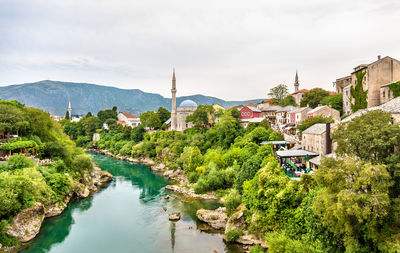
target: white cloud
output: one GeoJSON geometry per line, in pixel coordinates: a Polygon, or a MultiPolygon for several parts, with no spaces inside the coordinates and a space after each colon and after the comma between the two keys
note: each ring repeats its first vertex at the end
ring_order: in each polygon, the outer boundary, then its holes
{"type": "Polygon", "coordinates": [[[322,87],[333,90],[332,83],[336,78],[349,74],[352,67],[361,63],[373,61],[378,54],[400,58],[400,34],[396,32],[400,21],[400,6],[398,1],[384,0],[380,1],[368,0],[347,1],[343,0],[266,1],[208,0],[201,1],[183,0],[110,1],[106,0],[51,0],[0,0],[0,84],[5,85],[47,79],[105,84],[125,88],[136,88],[169,96],[171,73],[172,66],[177,69],[178,95],[186,95],[200,93],[228,99],[243,99],[265,97],[269,89],[282,82],[292,87],[295,70],[298,69],[302,88],[322,87]]]}

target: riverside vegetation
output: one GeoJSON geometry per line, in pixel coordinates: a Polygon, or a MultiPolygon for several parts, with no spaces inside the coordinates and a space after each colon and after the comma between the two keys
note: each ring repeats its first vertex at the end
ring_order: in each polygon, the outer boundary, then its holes
{"type": "Polygon", "coordinates": [[[51,119],[49,114],[41,110],[25,106],[15,101],[8,101],[0,100],[0,131],[7,133],[18,133],[18,139],[9,139],[7,144],[0,146],[0,151],[11,156],[6,162],[0,162],[0,247],[9,247],[18,245],[20,240],[23,242],[32,239],[39,231],[43,218],[58,215],[74,195],[82,195],[82,191],[92,182],[90,174],[93,170],[93,163],[91,158],[84,153],[82,148],[76,147],[75,143],[64,133],[61,125],[51,119]],[[37,216],[39,222],[34,224],[33,232],[28,230],[18,231],[21,225],[16,223],[17,218],[32,220],[37,216]],[[31,154],[32,159],[20,153],[21,150],[31,154]]]}
{"type": "MultiPolygon", "coordinates": [[[[400,135],[400,125],[393,123],[389,114],[379,111],[370,112],[346,124],[342,124],[332,137],[338,143],[337,158],[324,159],[320,167],[314,174],[303,175],[299,181],[289,179],[282,171],[270,145],[259,145],[262,141],[281,140],[282,136],[276,132],[272,131],[267,120],[257,124],[251,124],[245,129],[240,126],[238,110],[232,109],[222,112],[216,112],[209,106],[199,106],[198,110],[188,119],[196,126],[183,132],[157,131],[150,134],[141,126],[133,129],[115,124],[111,124],[109,130],[99,130],[101,138],[97,143],[90,142],[88,136],[74,135],[74,139],[87,138],[87,142],[78,142],[87,147],[91,146],[120,155],[137,157],[148,157],[173,169],[182,168],[196,193],[214,192],[223,197],[230,223],[239,217],[242,221],[226,229],[227,241],[237,241],[246,232],[254,235],[267,243],[270,252],[400,252],[400,226],[399,183],[400,155],[399,151],[400,135]]],[[[68,136],[75,132],[86,133],[84,121],[80,123],[65,122],[65,129],[68,136]]],[[[263,252],[262,247],[253,247],[252,252],[263,252]]],[[[152,113],[155,119],[158,113],[152,113]]]]}

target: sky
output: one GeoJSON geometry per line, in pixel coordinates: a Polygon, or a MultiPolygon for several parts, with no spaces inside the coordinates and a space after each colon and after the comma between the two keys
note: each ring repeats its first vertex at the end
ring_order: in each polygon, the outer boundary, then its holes
{"type": "Polygon", "coordinates": [[[227,100],[241,100],[267,97],[268,90],[279,84],[286,84],[292,93],[296,69],[298,70],[301,89],[319,87],[334,91],[333,83],[336,79],[350,74],[356,65],[374,62],[379,55],[400,59],[400,1],[396,0],[273,0],[249,0],[245,1],[231,0],[50,0],[0,0],[0,86],[48,80],[94,83],[128,89],[138,89],[170,97],[172,69],[176,69],[178,96],[198,94],[213,96],[227,100]]]}

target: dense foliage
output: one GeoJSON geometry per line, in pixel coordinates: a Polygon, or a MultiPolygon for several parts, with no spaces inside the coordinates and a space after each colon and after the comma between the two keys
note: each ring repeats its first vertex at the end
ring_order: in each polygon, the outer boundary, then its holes
{"type": "Polygon", "coordinates": [[[18,138],[11,140],[6,144],[0,146],[0,152],[4,155],[12,154],[8,160],[0,163],[0,243],[4,246],[11,246],[17,244],[18,240],[5,234],[8,225],[12,220],[13,216],[23,209],[30,207],[36,202],[40,202],[46,206],[63,200],[66,196],[74,191],[73,182],[83,180],[83,173],[91,170],[93,166],[91,158],[83,154],[82,149],[76,147],[74,143],[64,133],[61,126],[50,118],[49,114],[38,109],[26,107],[17,102],[0,100],[1,131],[5,131],[7,135],[18,134],[18,138]],[[35,167],[35,160],[24,155],[21,151],[28,152],[37,159],[43,159],[48,158],[53,159],[45,165],[35,167]],[[9,112],[15,114],[10,116],[9,112]]]}
{"type": "Polygon", "coordinates": [[[295,100],[293,96],[289,95],[290,96],[287,96],[279,102],[279,106],[283,107],[288,106],[298,106],[295,101],[295,100]]]}
{"type": "Polygon", "coordinates": [[[355,74],[356,76],[356,85],[355,87],[351,87],[350,94],[351,92],[351,96],[354,101],[354,104],[351,100],[351,108],[353,112],[355,112],[361,109],[363,109],[367,108],[368,104],[367,97],[368,99],[368,90],[364,91],[363,87],[363,83],[364,77],[366,73],[365,71],[360,71],[355,74]]]}
{"type": "Polygon", "coordinates": [[[279,85],[269,90],[271,91],[267,94],[272,98],[274,98],[278,100],[279,101],[283,100],[285,97],[289,95],[288,91],[288,87],[287,86],[283,84],[279,84],[279,85]]]}
{"type": "Polygon", "coordinates": [[[391,83],[389,86],[389,87],[392,92],[394,98],[398,97],[399,95],[400,97],[400,81],[396,81],[398,82],[391,83]]]}
{"type": "Polygon", "coordinates": [[[299,130],[300,134],[300,136],[302,132],[310,127],[315,124],[320,123],[329,123],[327,122],[333,123],[334,121],[335,120],[331,117],[320,116],[316,116],[314,117],[310,117],[306,119],[299,124],[297,126],[297,130],[299,130]]]}
{"type": "Polygon", "coordinates": [[[337,95],[332,95],[325,97],[321,100],[321,104],[327,105],[331,105],[332,107],[333,108],[337,110],[342,114],[343,110],[343,94],[335,94],[337,95]]]}
{"type": "Polygon", "coordinates": [[[329,96],[330,95],[329,92],[323,89],[319,88],[314,88],[309,91],[305,93],[303,98],[301,101],[301,107],[305,107],[308,106],[312,108],[316,108],[320,103],[321,105],[324,98],[329,96]]]}

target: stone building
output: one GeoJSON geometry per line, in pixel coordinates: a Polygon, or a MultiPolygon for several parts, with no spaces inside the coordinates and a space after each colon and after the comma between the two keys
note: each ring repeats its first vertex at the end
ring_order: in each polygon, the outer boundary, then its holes
{"type": "Polygon", "coordinates": [[[324,105],[320,105],[315,108],[307,112],[307,117],[323,116],[328,117],[332,117],[335,121],[336,122],[340,122],[340,113],[338,110],[334,109],[330,106],[324,105]]]}
{"type": "Polygon", "coordinates": [[[287,123],[288,123],[287,117],[287,113],[293,110],[298,108],[294,106],[287,106],[285,107],[281,107],[280,109],[276,110],[276,124],[279,125],[283,125],[287,123]]]}
{"type": "Polygon", "coordinates": [[[362,82],[364,90],[368,90],[368,96],[367,100],[368,108],[380,105],[394,98],[393,95],[388,87],[389,84],[396,82],[400,80],[400,61],[397,60],[388,56],[381,58],[379,55],[376,61],[369,64],[361,64],[354,68],[350,76],[343,77],[336,80],[336,88],[338,93],[343,93],[343,112],[347,114],[351,113],[351,104],[355,101],[351,96],[350,91],[351,87],[355,87],[357,83],[357,74],[361,72],[365,72],[362,82]]]}
{"type": "Polygon", "coordinates": [[[329,154],[333,152],[334,147],[332,147],[331,132],[331,124],[329,123],[324,124],[320,123],[313,125],[307,129],[303,131],[302,136],[301,144],[303,149],[309,151],[322,155],[329,154]]]}
{"type": "MultiPolygon", "coordinates": [[[[141,123],[139,118],[129,113],[122,113],[122,112],[117,115],[117,117],[119,122],[124,122],[123,125],[129,126],[132,127],[136,127],[140,125],[141,123]]],[[[123,123],[119,123],[121,124],[123,123]]]]}
{"type": "Polygon", "coordinates": [[[288,116],[288,123],[295,124],[299,124],[304,120],[307,118],[307,113],[312,109],[308,107],[301,107],[288,112],[287,114],[288,116]]]}

